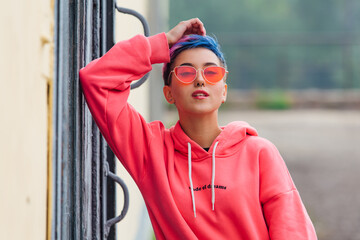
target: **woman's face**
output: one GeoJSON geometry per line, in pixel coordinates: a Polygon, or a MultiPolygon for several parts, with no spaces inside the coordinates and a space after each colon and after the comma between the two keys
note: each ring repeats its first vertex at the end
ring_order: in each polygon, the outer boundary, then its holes
{"type": "MultiPolygon", "coordinates": [[[[163,90],[165,97],[169,103],[174,103],[176,106],[180,117],[184,114],[189,114],[193,115],[202,114],[207,114],[216,112],[222,103],[225,102],[227,93],[227,86],[223,80],[220,81],[214,84],[209,84],[204,78],[200,71],[198,71],[196,79],[190,84],[185,84],[177,80],[176,76],[171,72],[171,86],[164,86],[163,90]]],[[[186,49],[178,55],[175,60],[173,66],[174,67],[185,65],[194,67],[196,69],[203,69],[209,66],[221,66],[221,62],[218,58],[212,51],[205,48],[186,49]]]]}

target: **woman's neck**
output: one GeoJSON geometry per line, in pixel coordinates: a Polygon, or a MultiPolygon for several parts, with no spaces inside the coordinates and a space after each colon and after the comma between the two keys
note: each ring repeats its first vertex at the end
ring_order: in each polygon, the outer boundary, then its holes
{"type": "Polygon", "coordinates": [[[209,115],[199,115],[183,116],[179,116],[180,120],[180,124],[183,130],[190,138],[201,146],[201,147],[206,148],[210,147],[213,142],[217,136],[222,132],[218,124],[217,112],[209,115]]]}

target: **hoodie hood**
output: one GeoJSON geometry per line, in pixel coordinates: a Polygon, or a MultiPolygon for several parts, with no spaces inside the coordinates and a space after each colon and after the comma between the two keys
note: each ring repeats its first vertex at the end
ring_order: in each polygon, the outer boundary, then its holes
{"type": "Polygon", "coordinates": [[[237,150],[237,145],[248,135],[258,136],[257,131],[247,123],[242,121],[236,121],[228,124],[227,126],[221,127],[222,131],[216,138],[210,147],[208,152],[204,150],[201,146],[188,137],[182,129],[178,120],[175,126],[170,129],[171,135],[174,142],[174,146],[175,150],[186,156],[188,155],[188,143],[190,143],[192,147],[192,161],[200,161],[207,157],[212,153],[215,143],[218,142],[216,149],[216,156],[224,156],[232,154],[233,152],[237,150]]]}

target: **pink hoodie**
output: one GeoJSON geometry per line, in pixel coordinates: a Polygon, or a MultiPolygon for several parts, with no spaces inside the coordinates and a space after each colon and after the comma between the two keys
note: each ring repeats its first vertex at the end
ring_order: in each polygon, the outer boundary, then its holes
{"type": "Polygon", "coordinates": [[[136,182],[144,198],[157,239],[287,239],[316,239],[315,231],[285,164],[275,146],[268,141],[257,136],[257,132],[244,122],[234,122],[222,128],[221,134],[217,137],[207,152],[183,132],[179,123],[167,130],[160,121],[148,123],[142,117],[127,101],[130,90],[129,86],[132,81],[139,79],[153,68],[150,65],[169,61],[169,52],[166,35],[162,33],[148,38],[139,35],[129,40],[119,42],[107,53],[102,57],[93,61],[80,71],[80,78],[84,94],[91,112],[101,131],[111,148],[136,182]]]}

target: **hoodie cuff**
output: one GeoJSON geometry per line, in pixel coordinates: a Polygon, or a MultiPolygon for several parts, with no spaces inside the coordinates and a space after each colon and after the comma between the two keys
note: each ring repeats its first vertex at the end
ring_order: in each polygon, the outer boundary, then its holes
{"type": "Polygon", "coordinates": [[[151,48],[151,54],[150,58],[151,64],[162,63],[171,61],[170,60],[170,54],[168,42],[165,33],[161,33],[156,35],[148,37],[148,40],[150,44],[151,48]]]}

